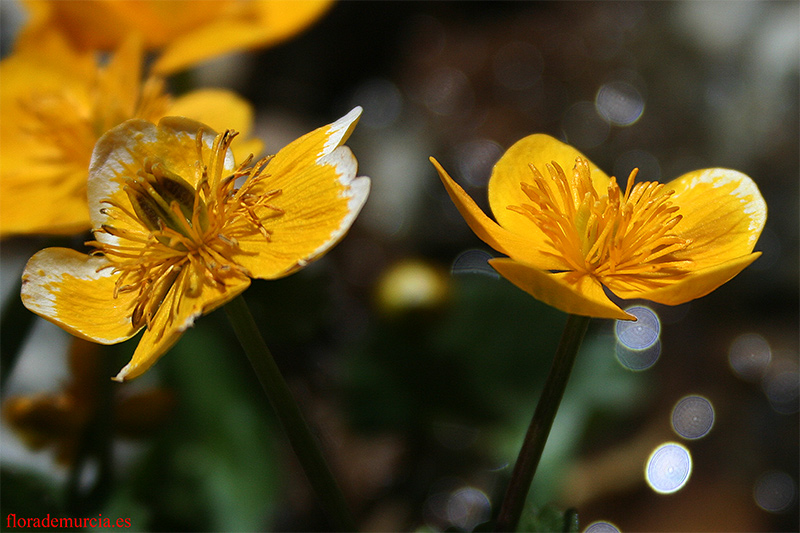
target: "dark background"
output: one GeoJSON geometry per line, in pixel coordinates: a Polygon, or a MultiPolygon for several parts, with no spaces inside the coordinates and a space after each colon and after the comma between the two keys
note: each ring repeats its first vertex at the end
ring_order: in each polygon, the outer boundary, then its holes
{"type": "MultiPolygon", "coordinates": [[[[796,531],[798,527],[798,64],[797,2],[339,2],[309,31],[277,47],[217,60],[172,80],[175,92],[211,84],[240,91],[257,109],[257,129],[272,154],[288,141],[361,105],[365,114],[348,144],[359,159],[360,173],[372,177],[373,193],[349,235],[323,259],[292,277],[273,282],[256,281],[245,295],[281,368],[321,438],[363,530],[471,530],[495,513],[566,317],[492,275],[470,250],[494,253],[473,235],[452,205],[427,158],[434,155],[484,208],[490,167],[511,143],[534,132],[548,133],[573,144],[607,172],[622,177],[640,166],[640,179],[666,181],[700,167],[730,167],[752,176],[770,207],[766,227],[756,248],[764,255],[733,280],[705,298],[674,308],[650,305],[661,316],[661,357],[651,369],[633,373],[616,361],[613,321],[593,320],[531,493],[533,507],[577,508],[582,529],[594,521],[609,521],[623,531],[796,531]],[[693,472],[685,488],[671,495],[656,494],[644,480],[644,461],[657,444],[680,441],[693,454],[693,472]],[[709,435],[697,440],[682,439],[671,427],[672,408],[685,395],[702,395],[714,405],[715,421],[709,435]],[[781,510],[765,510],[754,497],[761,477],[777,470],[793,480],[787,490],[769,489],[788,502],[781,510]],[[733,370],[729,357],[743,339],[753,340],[770,363],[745,376],[733,370]],[[407,278],[437,280],[421,304],[391,280],[400,264],[417,268],[407,278]]],[[[327,526],[225,318],[218,312],[202,318],[148,376],[113,392],[116,397],[157,386],[175,399],[171,412],[136,438],[113,439],[113,479],[85,516],[131,517],[136,530],[325,530],[327,526]]],[[[27,452],[10,428],[3,426],[2,515],[41,516],[68,512],[63,489],[75,467],[54,464],[51,451],[27,452]]],[[[68,339],[54,326],[38,322],[32,336],[51,340],[27,343],[3,391],[4,396],[59,389],[67,363],[53,360],[68,339]]],[[[19,239],[3,243],[3,279],[15,279],[25,258],[45,243],[19,239]]],[[[103,351],[112,376],[132,352],[135,341],[103,351]]],[[[1,336],[12,344],[20,330],[9,325],[7,306],[1,336]]]]}

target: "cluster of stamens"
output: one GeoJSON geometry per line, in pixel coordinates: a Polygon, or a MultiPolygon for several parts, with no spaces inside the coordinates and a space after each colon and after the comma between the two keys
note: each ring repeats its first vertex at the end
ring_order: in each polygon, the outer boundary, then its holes
{"type": "Polygon", "coordinates": [[[642,182],[634,185],[637,169],[630,173],[624,194],[620,189],[615,178],[611,178],[605,195],[600,196],[593,186],[588,162],[578,157],[570,177],[556,162],[547,165],[548,179],[531,164],[533,183],[521,183],[522,190],[532,203],[508,206],[510,210],[523,214],[534,221],[571,270],[598,276],[637,274],[674,274],[685,271],[689,261],[678,260],[672,255],[688,246],[689,242],[672,231],[682,218],[670,199],[675,192],[656,182],[642,182]]]}
{"type": "Polygon", "coordinates": [[[255,193],[254,187],[268,177],[264,170],[270,158],[261,159],[251,167],[252,155],[232,173],[225,175],[224,159],[236,132],[228,131],[217,136],[213,144],[209,161],[204,163],[202,131],[196,136],[198,181],[196,188],[155,158],[146,158],[138,171],[122,176],[128,203],[108,199],[101,213],[124,222],[131,230],[105,223],[98,231],[115,237],[114,244],[97,240],[88,243],[96,248],[94,253],[104,255],[111,263],[104,267],[120,274],[116,281],[114,297],[126,292],[137,292],[136,303],[131,319],[134,327],[151,326],[151,321],[172,287],[179,282],[178,291],[196,296],[205,280],[223,287],[231,276],[248,276],[248,271],[231,258],[238,247],[238,238],[258,234],[269,241],[271,231],[264,226],[266,219],[282,214],[283,210],[269,202],[282,193],[278,189],[255,193]],[[237,188],[236,182],[244,182],[237,188]]]}

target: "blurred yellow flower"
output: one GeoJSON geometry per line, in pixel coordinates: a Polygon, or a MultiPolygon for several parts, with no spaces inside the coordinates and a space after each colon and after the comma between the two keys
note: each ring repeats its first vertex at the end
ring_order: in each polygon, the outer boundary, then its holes
{"type": "Polygon", "coordinates": [[[19,36],[21,42],[36,41],[40,33],[54,27],[69,39],[71,45],[81,50],[109,50],[117,48],[126,35],[137,34],[143,38],[147,49],[161,51],[154,65],[154,72],[162,74],[176,71],[218,55],[239,50],[270,46],[290,38],[308,27],[329,9],[333,0],[209,0],[199,1],[177,0],[25,0],[31,19],[19,36]]]}
{"type": "MultiPolygon", "coordinates": [[[[11,396],[4,401],[2,412],[5,419],[31,449],[53,448],[58,463],[71,464],[79,454],[79,450],[104,399],[97,386],[108,354],[101,351],[99,346],[78,338],[73,338],[68,356],[69,378],[58,392],[11,396]]],[[[155,433],[168,421],[175,407],[175,395],[164,388],[148,388],[140,391],[117,390],[112,397],[113,407],[114,432],[122,438],[141,438],[155,433]]]]}
{"type": "Polygon", "coordinates": [[[95,237],[89,244],[96,248],[89,256],[66,248],[48,248],[32,256],[23,273],[22,299],[27,308],[79,337],[108,345],[123,341],[146,328],[130,363],[114,379],[121,381],[141,375],[174,344],[195,318],[228,302],[248,287],[252,278],[273,279],[287,276],[323,254],[344,236],[367,198],[370,182],[367,177],[356,177],[357,161],[347,147],[342,146],[354,128],[362,109],[356,108],[340,120],[305,135],[269,157],[250,165],[251,158],[236,166],[230,146],[236,132],[214,135],[206,125],[181,117],[164,117],[157,126],[144,120],[132,119],[107,132],[96,144],[89,173],[88,196],[95,237]]]}
{"type": "MultiPolygon", "coordinates": [[[[163,79],[151,77],[142,84],[142,45],[135,39],[128,39],[105,66],[100,66],[94,54],[80,54],[73,51],[55,34],[50,33],[30,46],[17,46],[14,53],[0,62],[0,108],[2,112],[0,123],[0,238],[15,234],[70,234],[90,229],[91,223],[86,203],[86,183],[92,150],[97,140],[105,131],[132,117],[155,121],[166,115],[183,115],[203,121],[215,128],[226,124],[247,134],[252,120],[250,105],[231,92],[212,89],[195,91],[173,101],[165,91],[163,79]]],[[[249,153],[260,151],[260,141],[241,147],[249,153]]]]}
{"type": "Polygon", "coordinates": [[[634,183],[636,169],[630,174],[624,191],[577,150],[547,135],[538,134],[524,138],[512,146],[495,165],[488,186],[489,204],[497,222],[490,219],[435,160],[431,158],[450,196],[473,231],[487,244],[509,257],[490,260],[492,267],[514,284],[549,305],[571,314],[618,319],[633,319],[606,296],[603,286],[623,299],[640,298],[674,306],[705,295],[731,279],[761,254],[752,252],[765,223],[767,207],[755,183],[747,176],[734,170],[714,168],[690,172],[665,185],[655,182],[634,183]]]}

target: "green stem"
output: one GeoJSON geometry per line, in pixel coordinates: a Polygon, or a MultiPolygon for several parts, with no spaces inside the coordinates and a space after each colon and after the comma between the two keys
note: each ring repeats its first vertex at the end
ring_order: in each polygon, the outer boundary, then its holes
{"type": "MultiPolygon", "coordinates": [[[[111,493],[113,482],[113,461],[114,407],[114,382],[108,378],[118,367],[114,357],[109,357],[109,350],[94,343],[91,349],[97,351],[91,356],[96,359],[91,364],[96,390],[95,409],[80,436],[78,449],[67,480],[66,499],[69,511],[75,514],[86,514],[102,507],[111,493]],[[81,476],[91,460],[95,460],[98,466],[97,475],[91,487],[84,490],[80,488],[81,476]]],[[[81,350],[80,344],[90,342],[73,337],[69,350],[81,350]]]]}
{"type": "Polygon", "coordinates": [[[341,531],[356,531],[355,523],[343,495],[324,458],[316,438],[311,431],[291,393],[259,331],[243,297],[239,295],[225,306],[225,310],[236,334],[254,369],[264,390],[278,417],[301,464],[327,515],[334,525],[341,531]]]}
{"type": "Polygon", "coordinates": [[[495,530],[505,532],[516,531],[527,497],[534,476],[567,384],[576,357],[591,318],[577,315],[569,315],[549,374],[526,435],[510,480],[495,526],[495,530]]]}

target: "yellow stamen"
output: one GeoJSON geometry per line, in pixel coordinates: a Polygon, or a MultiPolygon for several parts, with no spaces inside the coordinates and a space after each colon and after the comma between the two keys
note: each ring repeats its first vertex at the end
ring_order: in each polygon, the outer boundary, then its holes
{"type": "Polygon", "coordinates": [[[634,169],[628,177],[624,194],[620,189],[615,178],[611,178],[604,195],[595,190],[587,161],[578,158],[569,177],[556,162],[546,165],[549,179],[531,164],[532,181],[521,183],[521,189],[531,203],[507,206],[509,210],[522,214],[533,220],[546,236],[549,242],[573,270],[601,278],[606,275],[673,273],[685,271],[689,265],[686,261],[676,260],[674,254],[687,247],[688,241],[672,232],[682,217],[670,200],[673,191],[665,189],[663,184],[652,182],[634,183],[638,169],[634,169]]]}
{"type": "Polygon", "coordinates": [[[271,204],[282,192],[278,189],[256,194],[253,187],[270,176],[263,173],[270,158],[265,158],[248,167],[250,157],[232,173],[225,170],[225,159],[236,132],[228,131],[216,137],[209,154],[200,131],[196,138],[198,161],[193,182],[171,171],[165,162],[152,157],[145,158],[141,168],[126,168],[119,177],[132,208],[111,200],[101,210],[110,220],[97,231],[112,237],[87,242],[109,260],[114,273],[120,273],[115,285],[114,296],[132,291],[138,296],[131,320],[134,327],[151,327],[155,315],[172,290],[176,291],[171,306],[178,306],[182,295],[196,295],[204,282],[223,286],[232,275],[247,275],[247,271],[232,259],[240,238],[258,233],[268,238],[271,233],[263,224],[265,219],[283,214],[284,210],[271,204]],[[241,187],[235,188],[238,178],[245,180],[241,187]]]}

